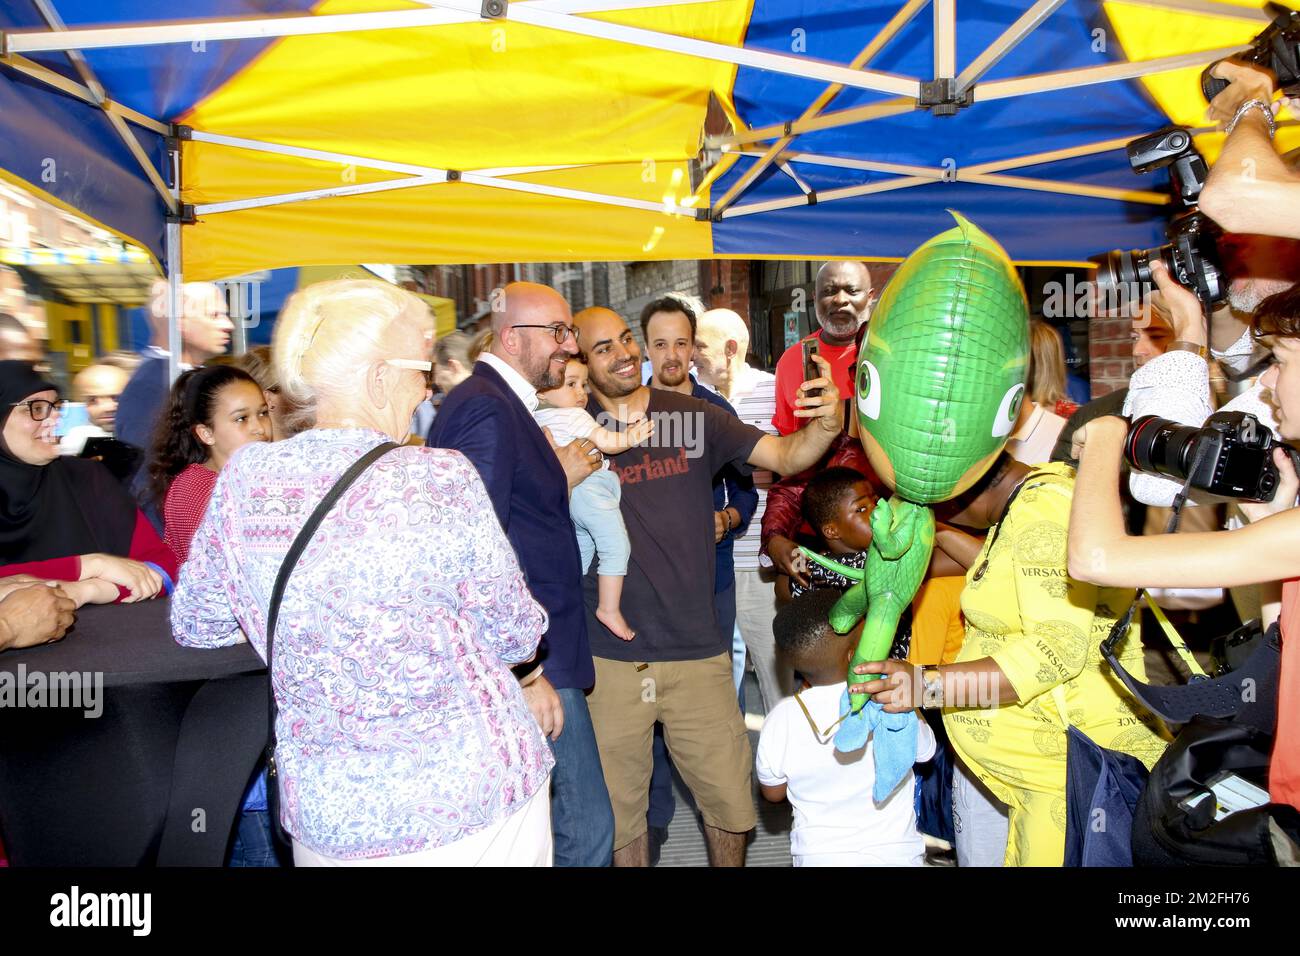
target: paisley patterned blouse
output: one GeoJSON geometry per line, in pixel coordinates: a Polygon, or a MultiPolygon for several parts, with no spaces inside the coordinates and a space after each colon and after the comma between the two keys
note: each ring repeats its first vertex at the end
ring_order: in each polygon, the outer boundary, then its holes
{"type": "MultiPolygon", "coordinates": [[[[508,666],[531,658],[546,627],[546,614],[532,597],[475,469],[455,451],[406,446],[389,452],[358,479],[325,518],[288,582],[277,627],[274,668],[284,827],[314,852],[342,859],[395,855],[446,846],[507,817],[547,783],[554,760],[508,666]]],[[[251,443],[234,454],[221,473],[172,600],[171,621],[178,643],[213,648],[248,639],[265,659],[265,617],[278,567],[307,517],[346,468],[387,436],[367,429],[314,429],[278,443],[251,443]]]]}

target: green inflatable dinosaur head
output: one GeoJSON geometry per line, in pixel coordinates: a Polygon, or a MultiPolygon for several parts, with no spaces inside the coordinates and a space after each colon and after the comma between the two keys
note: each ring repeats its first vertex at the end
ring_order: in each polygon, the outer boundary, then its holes
{"type": "Polygon", "coordinates": [[[936,236],[915,250],[892,278],[871,317],[867,339],[860,352],[855,391],[862,444],[876,473],[902,498],[922,505],[952,499],[973,485],[998,456],[1013,428],[1024,396],[1028,356],[1028,310],[1025,294],[1009,257],[995,240],[954,211],[957,226],[936,236]]]}

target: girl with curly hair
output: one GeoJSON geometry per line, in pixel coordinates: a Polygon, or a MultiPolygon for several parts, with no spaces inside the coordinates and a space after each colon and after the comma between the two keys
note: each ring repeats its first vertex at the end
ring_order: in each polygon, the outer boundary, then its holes
{"type": "Polygon", "coordinates": [[[271,440],[272,432],[270,416],[262,389],[251,375],[236,367],[221,365],[201,367],[184,372],[173,386],[166,409],[156,429],[150,459],[151,492],[164,513],[164,539],[183,564],[187,557],[192,538],[201,521],[218,474],[232,453],[249,442],[271,440]]]}

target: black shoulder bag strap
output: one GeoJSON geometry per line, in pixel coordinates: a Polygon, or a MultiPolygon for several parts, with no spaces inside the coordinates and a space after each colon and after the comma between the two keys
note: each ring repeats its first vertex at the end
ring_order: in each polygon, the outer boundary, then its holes
{"type": "Polygon", "coordinates": [[[974,573],[974,581],[980,581],[987,571],[992,554],[993,548],[999,536],[1004,522],[1020,492],[1028,486],[1033,479],[1051,477],[1049,472],[1030,471],[1021,481],[1012,492],[1004,505],[1000,516],[989,532],[987,546],[984,550],[985,557],[974,573]]]}
{"type": "Polygon", "coordinates": [[[293,542],[278,571],[268,607],[266,630],[266,660],[268,675],[268,734],[265,754],[268,778],[267,794],[273,832],[285,845],[289,842],[281,823],[278,773],[275,757],[277,742],[275,725],[278,713],[273,682],[273,656],[274,636],[281,602],[286,585],[303,552],[324,518],[344,492],[366,470],[383,455],[400,446],[392,441],[381,444],[370,450],[351,466],[330,489],[309,517],[293,542]]]}

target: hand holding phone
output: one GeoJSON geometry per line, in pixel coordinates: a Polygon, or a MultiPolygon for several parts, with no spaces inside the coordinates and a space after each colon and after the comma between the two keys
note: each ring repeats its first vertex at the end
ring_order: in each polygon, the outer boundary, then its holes
{"type": "MultiPolygon", "coordinates": [[[[809,381],[821,377],[821,373],[812,357],[819,352],[819,342],[815,339],[807,339],[802,342],[803,369],[804,381],[809,381]]],[[[804,392],[809,397],[815,397],[821,395],[822,389],[814,388],[804,392]]]]}

